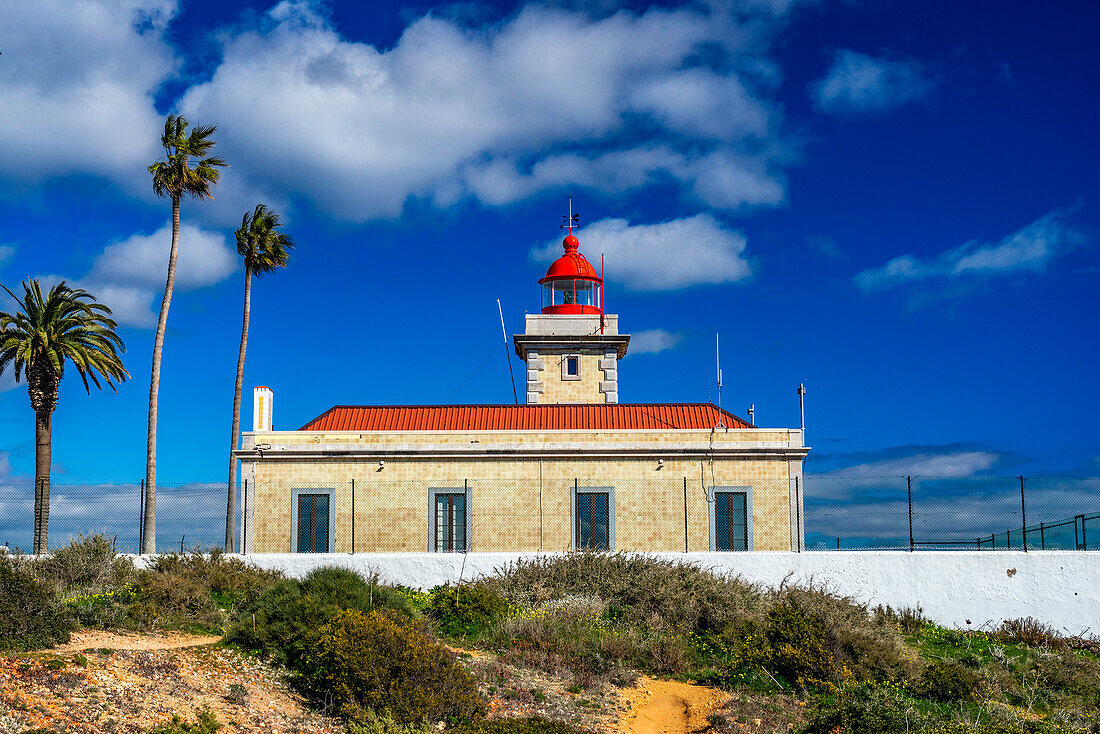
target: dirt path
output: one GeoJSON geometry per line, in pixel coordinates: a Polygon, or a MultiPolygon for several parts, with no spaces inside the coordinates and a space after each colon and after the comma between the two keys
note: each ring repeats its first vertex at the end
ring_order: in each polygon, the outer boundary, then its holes
{"type": "Polygon", "coordinates": [[[61,655],[93,649],[128,650],[141,650],[145,651],[178,649],[212,644],[221,640],[221,636],[199,635],[177,632],[169,632],[158,634],[142,634],[119,631],[83,630],[72,634],[70,642],[42,652],[51,652],[61,655]]]}
{"type": "Polygon", "coordinates": [[[657,680],[642,676],[637,687],[624,691],[623,698],[630,710],[622,717],[619,730],[620,734],[693,734],[706,730],[710,725],[706,718],[729,699],[729,695],[713,688],[682,682],[657,680]]]}

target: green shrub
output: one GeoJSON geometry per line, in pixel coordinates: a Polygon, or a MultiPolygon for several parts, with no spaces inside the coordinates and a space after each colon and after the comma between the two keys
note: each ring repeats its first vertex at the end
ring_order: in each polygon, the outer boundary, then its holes
{"type": "Polygon", "coordinates": [[[395,588],[380,583],[377,574],[367,579],[347,569],[328,567],[314,570],[301,580],[283,579],[240,608],[226,639],[293,667],[301,657],[312,631],[334,618],[344,609],[355,609],[365,613],[377,609],[386,609],[411,620],[419,619],[419,613],[408,597],[395,588]]]}
{"type": "Polygon", "coordinates": [[[208,709],[199,710],[198,719],[193,723],[184,722],[179,715],[173,715],[171,721],[149,730],[149,734],[214,734],[220,730],[222,726],[208,709]]]}
{"type": "Polygon", "coordinates": [[[452,729],[448,730],[449,734],[581,734],[581,730],[564,723],[535,717],[528,718],[480,720],[460,725],[452,729]]]}
{"type": "Polygon", "coordinates": [[[943,702],[971,699],[979,680],[975,674],[958,664],[942,662],[934,659],[923,671],[917,685],[917,689],[920,695],[931,700],[943,702]]]}
{"type": "Polygon", "coordinates": [[[1021,619],[1007,620],[1003,622],[1001,628],[992,636],[1002,642],[1020,644],[1035,648],[1047,648],[1053,650],[1060,650],[1066,647],[1066,640],[1055,632],[1053,628],[1046,624],[1031,617],[1021,619]]]}
{"type": "Polygon", "coordinates": [[[801,734],[888,734],[904,734],[927,731],[922,725],[923,717],[905,699],[884,689],[866,686],[846,690],[833,700],[820,706],[801,730],[801,734]]]}
{"type": "Polygon", "coordinates": [[[347,734],[436,734],[435,725],[421,722],[415,723],[399,723],[387,714],[377,714],[368,709],[363,709],[357,721],[348,722],[346,728],[347,734]]]}
{"type": "Polygon", "coordinates": [[[176,627],[221,630],[238,606],[248,602],[270,587],[283,575],[279,572],[260,569],[235,558],[227,557],[219,547],[204,554],[199,548],[187,553],[170,553],[157,556],[150,568],[138,572],[135,583],[134,598],[126,611],[132,623],[140,627],[176,627]]]}
{"type": "Polygon", "coordinates": [[[901,632],[908,635],[918,634],[929,621],[923,614],[923,610],[920,606],[914,607],[904,607],[899,610],[895,610],[889,606],[884,607],[880,605],[874,610],[874,617],[876,621],[894,626],[901,632]]]}
{"type": "Polygon", "coordinates": [[[744,639],[736,667],[757,666],[801,689],[817,689],[829,686],[832,679],[843,677],[830,648],[829,634],[821,619],[806,610],[795,600],[780,602],[768,612],[762,632],[750,634],[744,639]]]}
{"type": "MultiPolygon", "coordinates": [[[[662,657],[663,672],[684,672],[686,666],[682,665],[689,646],[683,635],[646,629],[607,619],[600,607],[576,598],[569,603],[548,604],[537,610],[522,612],[491,628],[489,639],[494,647],[504,649],[507,661],[526,667],[535,668],[571,678],[573,684],[585,688],[593,688],[612,681],[622,685],[631,682],[634,677],[630,667],[655,668],[650,646],[660,648],[662,635],[674,634],[681,645],[682,655],[676,657],[680,665],[662,657]]],[[[662,647],[658,654],[669,651],[662,647]]]]}
{"type": "Polygon", "coordinates": [[[837,679],[858,681],[893,678],[906,679],[919,675],[919,665],[916,658],[908,649],[897,628],[885,620],[870,613],[866,605],[813,584],[804,586],[781,586],[768,595],[774,606],[795,605],[806,615],[816,620],[825,630],[825,647],[834,658],[837,679]]]}
{"type": "Polygon", "coordinates": [[[61,595],[70,596],[76,591],[92,594],[119,587],[133,579],[135,572],[132,562],[127,558],[117,556],[114,540],[101,533],[95,533],[90,535],[81,535],[71,540],[68,545],[58,547],[36,564],[35,572],[39,578],[53,583],[61,595]]]}
{"type": "Polygon", "coordinates": [[[457,663],[452,653],[407,619],[386,611],[377,610],[364,614],[356,609],[340,613],[312,636],[300,661],[298,682],[303,691],[336,713],[352,721],[371,721],[375,714],[384,713],[398,723],[461,721],[485,715],[485,706],[478,694],[476,684],[464,667],[457,663]]]}
{"type": "Polygon", "coordinates": [[[456,586],[446,585],[434,588],[429,595],[428,614],[435,620],[440,633],[449,636],[476,636],[482,634],[496,621],[504,617],[508,610],[508,602],[494,590],[481,584],[471,583],[456,586]]]}
{"type": "Polygon", "coordinates": [[[767,608],[759,587],[732,577],[719,576],[686,563],[627,553],[576,552],[561,556],[522,559],[498,571],[496,575],[479,582],[492,588],[518,607],[536,608],[547,601],[578,595],[599,598],[608,604],[611,614],[628,622],[684,631],[717,632],[744,618],[760,618],[767,608]]]}
{"type": "Polygon", "coordinates": [[[52,588],[47,584],[35,578],[27,563],[0,552],[0,650],[30,650],[50,647],[70,641],[70,632],[76,627],[73,618],[52,588]]]}

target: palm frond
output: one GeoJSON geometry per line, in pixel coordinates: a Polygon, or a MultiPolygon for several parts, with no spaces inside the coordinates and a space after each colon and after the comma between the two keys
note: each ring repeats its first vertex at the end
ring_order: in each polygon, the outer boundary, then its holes
{"type": "Polygon", "coordinates": [[[44,380],[51,383],[37,386],[56,395],[58,384],[63,377],[66,363],[72,363],[89,393],[91,385],[101,388],[101,379],[112,388],[129,378],[120,356],[125,350],[110,308],[98,302],[87,290],[70,288],[63,280],[44,294],[37,279],[22,283],[24,293],[21,300],[5,286],[1,286],[19,303],[20,309],[14,313],[0,312],[0,373],[13,368],[17,382],[24,373],[32,383],[32,391],[36,386],[34,382],[44,380]]]}

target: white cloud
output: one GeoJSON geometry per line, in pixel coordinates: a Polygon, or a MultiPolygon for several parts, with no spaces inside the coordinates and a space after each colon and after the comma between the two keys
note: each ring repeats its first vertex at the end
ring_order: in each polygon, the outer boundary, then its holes
{"type": "Polygon", "coordinates": [[[15,249],[14,246],[8,245],[0,245],[0,266],[4,265],[15,253],[15,249]]]}
{"type": "Polygon", "coordinates": [[[0,178],[32,180],[45,176],[88,172],[147,187],[145,168],[157,155],[162,121],[153,104],[153,93],[176,67],[175,56],[163,39],[165,27],[177,8],[173,0],[40,0],[0,3],[0,27],[4,32],[0,77],[0,178]]]}
{"type": "Polygon", "coordinates": [[[934,83],[922,66],[914,60],[894,60],[869,56],[841,48],[834,55],[833,64],[825,77],[811,85],[810,92],[818,108],[829,113],[883,112],[923,98],[932,90],[934,83]]]}
{"type": "Polygon", "coordinates": [[[645,330],[636,332],[631,335],[630,350],[632,354],[648,354],[661,352],[676,347],[683,338],[682,334],[669,332],[657,327],[657,329],[645,330]]]}
{"type": "MultiPolygon", "coordinates": [[[[171,223],[151,234],[135,234],[125,240],[108,245],[96,259],[90,271],[84,277],[72,279],[54,275],[41,277],[42,283],[55,283],[65,278],[72,286],[85,289],[99,301],[112,309],[112,317],[121,325],[148,329],[156,325],[153,304],[158,304],[165,284],[171,239],[171,223]]],[[[237,268],[237,254],[228,246],[224,235],[189,225],[181,225],[175,292],[197,289],[215,284],[223,280],[237,268]]]]}
{"type": "Polygon", "coordinates": [[[918,281],[956,279],[969,276],[989,276],[1024,271],[1043,271],[1052,259],[1084,241],[1084,235],[1067,221],[1067,210],[1055,210],[1002,239],[996,244],[971,242],[943,253],[934,260],[924,261],[910,254],[895,257],[882,266],[860,272],[854,278],[856,285],[864,292],[880,290],[918,281]]]}
{"type": "MultiPolygon", "coordinates": [[[[171,223],[150,234],[136,234],[123,241],[109,245],[97,258],[86,280],[126,286],[136,286],[150,289],[163,288],[167,273],[167,266],[171,243],[171,223]]],[[[237,254],[228,248],[225,237],[220,233],[206,231],[192,225],[185,224],[180,226],[180,240],[175,287],[181,290],[198,288],[220,282],[237,268],[237,254]]]]}
{"type": "Polygon", "coordinates": [[[469,195],[491,205],[507,204],[554,187],[584,186],[614,193],[660,181],[676,183],[685,196],[722,209],[778,204],[785,196],[772,95],[776,74],[763,57],[777,9],[766,4],[738,12],[701,8],[653,9],[639,15],[624,11],[595,20],[580,12],[529,5],[504,22],[472,28],[434,14],[413,22],[391,49],[345,41],[313,4],[282,2],[270,11],[262,27],[227,37],[222,62],[209,81],[189,89],[178,106],[190,119],[218,122],[219,150],[235,163],[225,178],[242,177],[239,187],[293,194],[351,221],[399,215],[409,199],[425,199],[443,207],[469,195]],[[655,142],[638,148],[638,138],[655,142]]]}
{"type": "MultiPolygon", "coordinates": [[[[579,234],[582,241],[581,250],[594,259],[602,252],[606,257],[606,277],[634,290],[649,291],[673,290],[698,285],[735,282],[751,276],[752,268],[745,256],[747,241],[741,233],[727,229],[711,215],[700,214],[693,217],[646,225],[631,225],[624,219],[605,219],[586,226],[579,234]]],[[[555,239],[531,250],[531,256],[538,261],[549,261],[561,256],[561,240],[555,239]]]]}
{"type": "Polygon", "coordinates": [[[991,468],[1001,457],[1000,453],[981,451],[959,451],[944,453],[924,453],[861,464],[829,472],[825,476],[840,475],[857,478],[864,478],[915,475],[938,477],[968,477],[991,468]]]}

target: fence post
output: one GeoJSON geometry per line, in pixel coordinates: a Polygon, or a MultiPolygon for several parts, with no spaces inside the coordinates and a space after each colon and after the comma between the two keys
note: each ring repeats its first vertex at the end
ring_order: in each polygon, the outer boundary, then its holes
{"type": "Polygon", "coordinates": [[[1025,488],[1025,480],[1023,475],[1019,475],[1022,519],[1023,550],[1026,554],[1027,550],[1027,533],[1026,528],[1027,524],[1026,517],[1025,488]]]}
{"type": "Polygon", "coordinates": [[[796,517],[796,536],[797,552],[802,552],[803,539],[801,509],[800,484],[800,477],[795,476],[795,495],[796,517]]]}
{"type": "Polygon", "coordinates": [[[351,480],[351,554],[355,555],[355,480],[353,477],[351,480]]]}
{"type": "Polygon", "coordinates": [[[1081,528],[1082,546],[1082,550],[1088,550],[1087,541],[1087,536],[1086,527],[1087,515],[1082,513],[1081,518],[1081,528]]]}
{"type": "Polygon", "coordinates": [[[247,542],[248,496],[248,480],[246,477],[243,481],[242,506],[241,535],[241,541],[240,546],[242,555],[247,555],[248,551],[247,542]]]}
{"type": "Polygon", "coordinates": [[[143,541],[144,535],[145,485],[145,479],[140,480],[139,497],[139,512],[138,543],[137,551],[140,554],[144,545],[143,541]]]}
{"type": "Polygon", "coordinates": [[[1045,529],[1044,524],[1041,520],[1040,526],[1041,540],[1041,550],[1045,550],[1045,529]]]}
{"type": "Polygon", "coordinates": [[[463,493],[467,526],[465,543],[462,552],[467,553],[472,551],[472,543],[474,535],[474,527],[472,513],[471,509],[470,494],[468,483],[468,477],[464,481],[463,493]]]}
{"type": "Polygon", "coordinates": [[[909,538],[910,552],[914,552],[914,540],[912,522],[913,518],[912,507],[912,477],[907,475],[908,516],[909,538]]]}
{"type": "Polygon", "coordinates": [[[684,552],[688,553],[688,518],[687,495],[687,478],[684,476],[683,481],[684,518],[684,552]]]}
{"type": "Polygon", "coordinates": [[[1011,529],[1006,529],[1006,546],[1007,550],[1011,550],[1011,529]]]}

